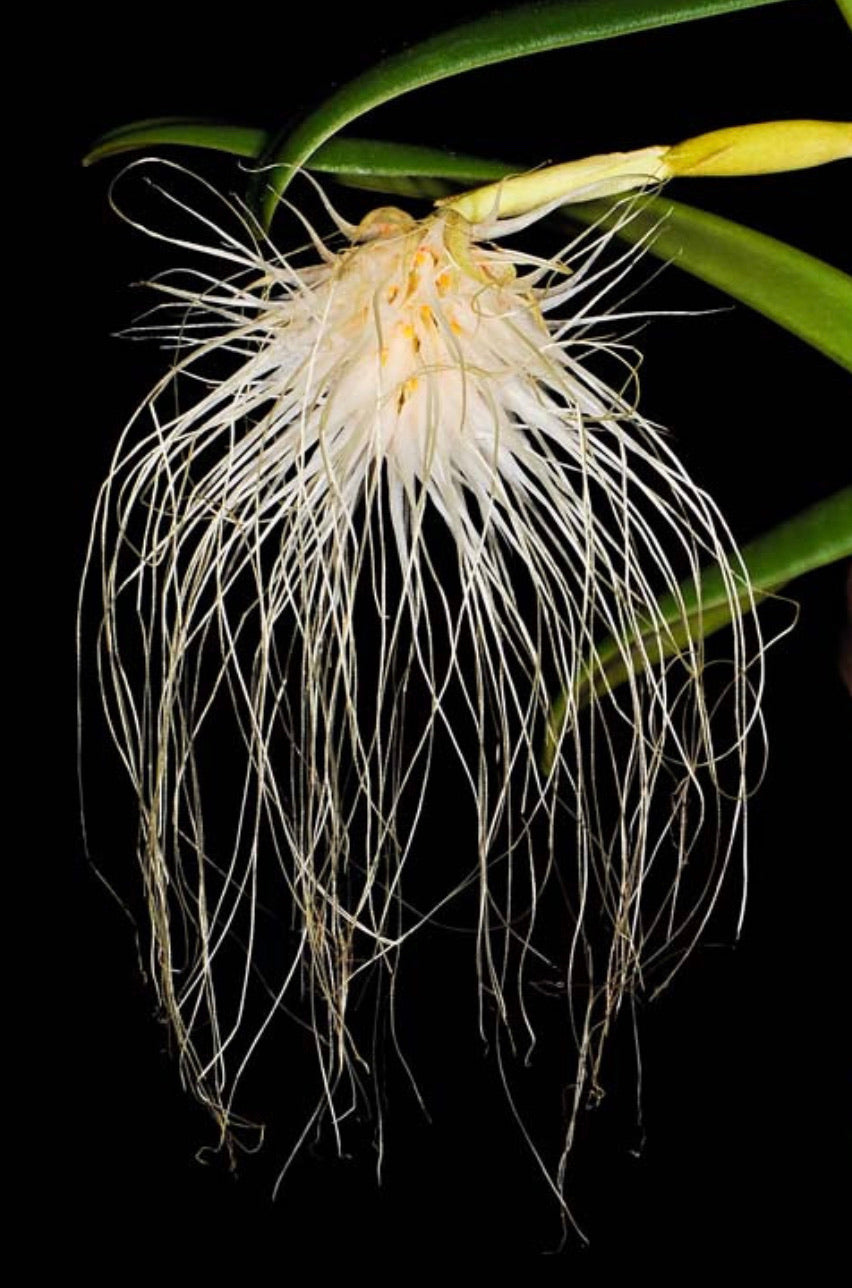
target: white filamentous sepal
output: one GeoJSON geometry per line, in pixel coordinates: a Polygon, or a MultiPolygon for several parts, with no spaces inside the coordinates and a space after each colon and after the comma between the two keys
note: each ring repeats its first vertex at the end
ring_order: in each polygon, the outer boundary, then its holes
{"type": "Polygon", "coordinates": [[[198,252],[224,265],[163,282],[169,315],[145,325],[175,346],[174,366],[144,402],[122,438],[99,501],[95,530],[103,627],[99,636],[104,705],[140,804],[140,860],[151,919],[151,966],[190,1087],[217,1117],[225,1140],[239,1123],[235,1095],[271,1029],[295,1014],[314,1034],[317,1107],[338,1131],[358,1101],[374,1028],[352,1000],[372,998],[371,981],[390,981],[421,926],[470,915],[483,1028],[494,1024],[524,1050],[536,1040],[528,989],[562,1000],[556,1016],[575,1046],[562,1151],[531,1141],[552,1186],[559,1194],[577,1112],[597,1090],[605,1039],[626,995],[663,985],[703,931],[743,832],[747,738],[760,688],[761,636],[740,609],[746,574],[721,515],[628,395],[635,353],[621,344],[603,298],[631,269],[638,251],[605,263],[611,231],[588,231],[552,259],[485,244],[455,208],[420,221],[387,207],[366,217],[343,250],[300,260],[224,232],[207,216],[198,252]],[[657,601],[708,562],[721,566],[733,608],[729,664],[706,677],[703,641],[690,634],[676,657],[664,657],[669,631],[657,601]],[[594,668],[595,640],[622,638],[632,677],[617,690],[581,697],[576,682],[594,668]],[[561,693],[566,709],[545,769],[540,759],[550,713],[561,693]],[[452,800],[434,798],[437,765],[454,765],[452,800]],[[227,758],[227,782],[216,780],[217,757],[227,758]],[[608,363],[619,375],[616,390],[601,375],[608,363]]]}

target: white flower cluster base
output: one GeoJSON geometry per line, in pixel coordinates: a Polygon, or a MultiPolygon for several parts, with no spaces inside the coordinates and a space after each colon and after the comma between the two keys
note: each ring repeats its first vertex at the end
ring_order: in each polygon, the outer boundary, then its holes
{"type": "Polygon", "coordinates": [[[513,1061],[533,1047],[540,1010],[529,990],[549,997],[574,1057],[565,1070],[569,1110],[552,1140],[531,1142],[558,1192],[578,1108],[599,1092],[604,1041],[624,999],[663,987],[711,917],[731,855],[742,852],[746,739],[760,686],[760,641],[736,608],[726,664],[707,668],[699,631],[678,586],[708,564],[720,565],[731,602],[750,604],[743,569],[716,508],[633,404],[635,353],[617,340],[603,300],[633,267],[635,252],[614,254],[610,233],[593,229],[547,261],[494,244],[530,219],[473,227],[449,210],[420,221],[389,207],[372,212],[334,252],[312,235],[311,250],[288,259],[259,239],[246,218],[237,237],[205,217],[194,251],[216,267],[160,280],[171,315],[146,327],[172,343],[174,364],[126,429],[100,499],[96,524],[103,603],[99,656],[107,715],[139,800],[139,856],[151,921],[151,967],[190,1090],[211,1108],[227,1141],[240,1123],[240,1089],[255,1062],[280,1059],[282,1095],[287,1095],[286,1031],[313,1050],[314,1106],[305,1129],[325,1118],[338,1131],[375,1074],[373,1006],[386,1011],[391,1045],[409,945],[423,924],[466,921],[471,969],[458,988],[479,987],[482,1026],[510,1040],[500,1066],[510,1087],[513,1061]],[[625,682],[608,686],[596,649],[607,636],[619,641],[625,682]],[[623,374],[620,393],[595,374],[604,363],[623,374]]]}

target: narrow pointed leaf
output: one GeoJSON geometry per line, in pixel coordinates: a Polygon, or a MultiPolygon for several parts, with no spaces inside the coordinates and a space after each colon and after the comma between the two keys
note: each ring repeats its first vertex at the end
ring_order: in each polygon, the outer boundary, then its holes
{"type": "Polygon", "coordinates": [[[163,144],[188,146],[221,151],[244,157],[258,157],[268,144],[268,133],[261,129],[231,125],[214,121],[180,117],[164,117],[134,122],[110,131],[99,138],[82,161],[85,167],[115,155],[163,144]]]}
{"type": "MultiPolygon", "coordinates": [[[[583,702],[613,690],[647,662],[674,655],[690,641],[708,636],[730,623],[732,612],[719,566],[712,566],[701,575],[700,595],[692,578],[681,585],[681,602],[669,594],[659,602],[660,620],[670,628],[663,639],[658,624],[646,634],[627,641],[605,640],[597,650],[595,664],[578,683],[574,701],[583,702]]],[[[847,487],[745,546],[740,552],[750,578],[751,590],[744,583],[738,605],[746,612],[752,605],[752,591],[757,602],[802,574],[852,555],[852,487],[847,487]]],[[[550,772],[554,750],[565,719],[566,697],[563,693],[552,707],[548,724],[548,734],[542,760],[543,771],[550,772]]]]}
{"type": "MultiPolygon", "coordinates": [[[[435,180],[434,193],[442,195],[452,189],[447,185],[465,185],[501,178],[513,170],[503,162],[422,146],[351,137],[336,137],[323,144],[311,158],[310,170],[331,175],[350,185],[398,194],[424,195],[422,189],[410,191],[420,180],[435,180]]],[[[270,143],[271,135],[263,129],[247,126],[232,126],[205,119],[169,117],[132,122],[101,136],[82,160],[85,166],[125,153],[161,146],[179,146],[219,151],[258,160],[270,143]]]]}
{"type": "MultiPolygon", "coordinates": [[[[852,276],[804,252],[734,221],[661,197],[647,201],[619,231],[619,236],[635,243],[652,235],[648,250],[659,258],[669,261],[745,303],[793,333],[852,372],[852,276]]],[[[571,216],[589,222],[607,218],[611,206],[596,202],[572,207],[571,216]]]]}
{"type": "Polygon", "coordinates": [[[405,177],[438,178],[457,185],[502,177],[512,169],[504,162],[427,147],[360,138],[338,136],[325,143],[312,157],[309,168],[313,171],[335,175],[354,183],[359,177],[377,183],[383,179],[394,180],[394,191],[399,191],[399,180],[405,177]]]}
{"type": "Polygon", "coordinates": [[[281,193],[287,188],[295,169],[305,164],[319,146],[364,113],[410,91],[469,70],[553,49],[597,41],[631,33],[779,2],[775,0],[565,0],[561,3],[525,5],[459,26],[382,61],[338,90],[294,131],[276,139],[263,161],[274,169],[264,177],[263,218],[269,224],[281,193]]]}

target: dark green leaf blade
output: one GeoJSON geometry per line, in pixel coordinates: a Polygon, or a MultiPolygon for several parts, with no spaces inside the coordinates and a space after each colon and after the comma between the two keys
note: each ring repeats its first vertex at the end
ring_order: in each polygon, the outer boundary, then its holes
{"type": "MultiPolygon", "coordinates": [[[[436,180],[435,192],[442,194],[453,190],[450,185],[468,185],[492,181],[513,172],[513,168],[502,162],[428,147],[352,137],[338,136],[322,145],[311,157],[310,168],[314,172],[332,175],[349,184],[400,195],[410,192],[405,180],[436,180]]],[[[207,119],[184,117],[169,117],[131,122],[100,137],[82,160],[85,166],[119,155],[152,147],[177,146],[220,151],[257,160],[269,145],[271,135],[263,129],[247,126],[231,126],[207,119]]]]}
{"type": "MultiPolygon", "coordinates": [[[[751,585],[743,584],[738,607],[747,612],[753,603],[776,591],[800,575],[852,555],[852,487],[847,487],[743,547],[740,551],[751,585]]],[[[670,628],[663,644],[658,626],[631,641],[605,640],[597,650],[595,663],[578,682],[574,700],[581,702],[615,689],[644,663],[673,655],[690,640],[705,638],[731,622],[731,606],[718,565],[704,570],[699,593],[692,578],[682,584],[680,602],[671,594],[659,601],[660,619],[670,628]]],[[[567,703],[563,693],[552,706],[541,766],[546,773],[552,768],[554,750],[564,722],[567,703]]]]}
{"type": "Polygon", "coordinates": [[[263,217],[268,226],[280,196],[298,167],[304,166],[318,147],[364,113],[407,92],[466,71],[533,54],[779,2],[784,0],[564,0],[560,3],[526,5],[464,24],[386,59],[342,87],[293,131],[274,141],[263,161],[272,168],[265,178],[263,217]]]}
{"type": "Polygon", "coordinates": [[[244,157],[259,157],[268,144],[269,134],[261,129],[231,125],[209,120],[185,117],[163,117],[133,122],[110,131],[99,138],[83,159],[82,165],[87,166],[116,155],[164,144],[187,146],[220,151],[244,157]]]}
{"type": "MultiPolygon", "coordinates": [[[[659,196],[636,209],[632,218],[618,229],[618,235],[635,243],[649,237],[648,250],[659,258],[673,263],[747,304],[801,338],[852,372],[852,277],[813,256],[748,227],[722,217],[659,196]]],[[[573,207],[570,216],[588,222],[611,218],[612,205],[596,202],[573,207]]]]}

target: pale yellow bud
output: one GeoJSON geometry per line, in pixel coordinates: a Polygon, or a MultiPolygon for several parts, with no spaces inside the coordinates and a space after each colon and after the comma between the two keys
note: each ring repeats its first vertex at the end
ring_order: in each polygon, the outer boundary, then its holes
{"type": "Polygon", "coordinates": [[[811,167],[852,156],[852,123],[794,120],[761,123],[722,129],[703,134],[672,146],[656,145],[632,151],[602,154],[514,176],[437,202],[441,206],[454,210],[472,224],[483,225],[561,204],[612,196],[678,177],[727,176],[770,173],[811,167]]]}
{"type": "Polygon", "coordinates": [[[668,149],[663,164],[671,177],[732,176],[787,171],[815,166],[852,156],[852,123],[803,120],[769,122],[716,130],[684,141],[668,149]]]}

